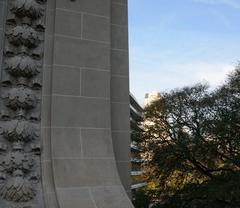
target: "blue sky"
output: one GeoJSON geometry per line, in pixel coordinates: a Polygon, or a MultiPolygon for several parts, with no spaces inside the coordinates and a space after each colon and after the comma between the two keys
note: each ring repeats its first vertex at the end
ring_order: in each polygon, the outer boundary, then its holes
{"type": "Polygon", "coordinates": [[[142,104],[145,92],[158,91],[166,91],[175,88],[193,84],[200,81],[209,83],[213,88],[222,83],[227,73],[233,69],[240,57],[240,0],[129,0],[129,31],[130,53],[130,90],[142,104]]]}

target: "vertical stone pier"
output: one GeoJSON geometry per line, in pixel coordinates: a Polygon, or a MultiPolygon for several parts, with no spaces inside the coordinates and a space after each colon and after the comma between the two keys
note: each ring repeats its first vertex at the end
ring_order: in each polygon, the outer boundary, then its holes
{"type": "Polygon", "coordinates": [[[111,85],[110,89],[111,93],[111,123],[112,137],[115,156],[120,177],[124,187],[130,197],[131,197],[131,191],[130,187],[132,181],[130,175],[131,170],[129,160],[130,162],[130,132],[129,121],[130,117],[129,90],[129,64],[128,41],[128,9],[127,0],[112,0],[111,5],[111,61],[111,85]]]}
{"type": "Polygon", "coordinates": [[[35,1],[31,0],[26,1],[10,0],[8,1],[0,1],[1,33],[1,56],[0,107],[0,207],[5,208],[25,208],[29,207],[42,208],[44,207],[43,197],[41,155],[43,148],[41,144],[42,139],[40,131],[41,125],[42,78],[44,63],[44,41],[45,33],[46,1],[42,0],[35,1]]]}
{"type": "Polygon", "coordinates": [[[130,153],[129,98],[128,44],[127,0],[0,0],[0,31],[1,107],[0,134],[0,208],[129,208],[133,207],[129,198],[130,194],[130,153]],[[22,187],[19,192],[15,189],[22,187]]]}

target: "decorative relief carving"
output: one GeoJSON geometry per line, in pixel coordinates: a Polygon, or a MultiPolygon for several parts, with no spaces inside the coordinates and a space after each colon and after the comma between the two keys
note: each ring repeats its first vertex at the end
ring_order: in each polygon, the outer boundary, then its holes
{"type": "Polygon", "coordinates": [[[38,32],[31,27],[30,27],[27,25],[20,25],[22,26],[17,26],[9,30],[6,34],[8,38],[9,42],[17,46],[22,45],[23,45],[30,48],[35,47],[40,43],[40,38],[38,32]]]}
{"type": "Polygon", "coordinates": [[[4,75],[2,78],[1,85],[4,87],[11,87],[15,84],[14,83],[18,86],[23,86],[28,87],[34,90],[40,90],[42,86],[41,81],[39,78],[31,79],[27,77],[12,77],[8,75],[4,75]]]}
{"type": "Polygon", "coordinates": [[[30,205],[19,205],[17,206],[12,206],[9,208],[34,208],[30,205]]]}
{"type": "Polygon", "coordinates": [[[16,88],[12,88],[2,97],[7,100],[7,106],[14,110],[21,109],[30,109],[35,107],[37,102],[37,98],[35,94],[32,90],[23,86],[21,86],[16,88]]]}
{"type": "Polygon", "coordinates": [[[41,153],[41,148],[39,143],[34,143],[36,144],[31,144],[30,146],[31,148],[31,152],[35,154],[36,155],[40,155],[41,153]]]}
{"type": "Polygon", "coordinates": [[[15,142],[29,142],[34,140],[40,136],[39,124],[38,126],[37,124],[24,120],[13,120],[9,121],[0,123],[0,134],[2,134],[8,141],[15,142]]]}
{"type": "Polygon", "coordinates": [[[8,121],[10,118],[10,113],[7,111],[2,109],[0,112],[0,117],[1,121],[8,121]]]}
{"type": "MultiPolygon", "coordinates": [[[[40,4],[35,1],[31,0],[17,0],[19,1],[14,1],[11,10],[13,13],[21,17],[23,17],[27,16],[34,19],[42,17],[44,14],[44,7],[40,4]]],[[[42,3],[41,1],[40,3],[42,3]]]]}
{"type": "Polygon", "coordinates": [[[6,144],[0,143],[0,151],[5,152],[8,148],[8,146],[6,144]]]}
{"type": "Polygon", "coordinates": [[[12,175],[16,170],[20,170],[24,173],[29,173],[34,165],[34,158],[31,153],[26,153],[22,151],[23,149],[23,147],[21,151],[16,151],[10,152],[5,155],[5,157],[0,159],[0,169],[4,172],[9,173],[7,174],[12,175]]]}
{"type": "Polygon", "coordinates": [[[17,47],[9,43],[6,43],[4,47],[4,53],[6,57],[12,57],[20,55],[24,55],[29,56],[36,60],[41,60],[43,53],[42,48],[38,46],[35,48],[29,48],[23,45],[17,46],[17,47]]]}
{"type": "Polygon", "coordinates": [[[36,79],[33,79],[30,84],[30,85],[32,88],[33,89],[37,90],[41,89],[42,86],[41,81],[41,79],[40,81],[37,77],[36,79]]]}
{"type": "Polygon", "coordinates": [[[9,75],[2,77],[1,84],[3,87],[9,87],[13,85],[13,80],[11,79],[14,79],[10,76],[9,75]]]}
{"type": "Polygon", "coordinates": [[[12,177],[5,180],[7,181],[1,186],[0,187],[0,196],[8,201],[19,202],[27,202],[35,197],[36,193],[36,192],[33,187],[33,186],[30,181],[25,178],[23,172],[20,170],[16,170],[15,172],[14,170],[12,177]]]}
{"type": "Polygon", "coordinates": [[[43,49],[43,39],[44,39],[46,0],[10,0],[8,3],[8,13],[5,27],[7,31],[4,46],[3,67],[1,79],[1,100],[0,125],[0,208],[42,208],[41,200],[40,175],[40,156],[41,152],[40,141],[40,124],[39,99],[42,85],[41,80],[43,49]]]}
{"type": "Polygon", "coordinates": [[[17,76],[28,77],[32,77],[38,74],[40,71],[38,62],[30,57],[25,55],[20,55],[16,56],[6,59],[5,68],[10,74],[16,77],[17,76]]]}

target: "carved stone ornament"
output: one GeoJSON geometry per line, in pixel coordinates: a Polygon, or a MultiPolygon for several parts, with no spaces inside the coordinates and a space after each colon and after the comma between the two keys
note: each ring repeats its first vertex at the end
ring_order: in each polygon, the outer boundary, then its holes
{"type": "Polygon", "coordinates": [[[0,143],[0,151],[5,152],[8,148],[8,146],[6,144],[2,143],[0,143]]]}
{"type": "Polygon", "coordinates": [[[8,141],[15,142],[29,142],[34,140],[40,136],[40,132],[39,127],[37,124],[24,120],[13,120],[5,122],[0,122],[0,134],[2,134],[8,141]]]}
{"type": "Polygon", "coordinates": [[[5,28],[3,63],[3,68],[1,73],[0,118],[0,208],[43,208],[42,189],[41,184],[40,163],[41,152],[40,127],[41,117],[40,112],[42,80],[43,52],[45,24],[46,0],[8,0],[6,20],[4,28],[5,28]]]}
{"type": "Polygon", "coordinates": [[[23,153],[20,151],[15,151],[8,153],[4,158],[0,158],[0,168],[2,169],[6,172],[10,174],[13,174],[15,170],[19,170],[18,169],[24,172],[30,172],[31,170],[34,165],[34,158],[32,154],[30,153],[23,153]]]}
{"type": "Polygon", "coordinates": [[[9,42],[17,46],[22,45],[23,45],[30,48],[35,47],[40,43],[40,40],[39,35],[37,31],[31,27],[30,27],[27,25],[23,25],[21,26],[17,26],[11,29],[6,33],[8,38],[9,42]]]}
{"type": "Polygon", "coordinates": [[[15,206],[15,205],[8,208],[34,208],[30,205],[19,205],[15,206]]]}
{"type": "Polygon", "coordinates": [[[22,45],[17,47],[10,44],[6,43],[4,47],[4,53],[6,57],[12,57],[20,55],[18,54],[25,55],[26,55],[38,60],[41,60],[42,56],[43,56],[43,52],[41,48],[42,47],[30,48],[25,47],[27,46],[22,45]]]}
{"type": "Polygon", "coordinates": [[[34,19],[39,18],[44,15],[44,10],[43,6],[35,1],[31,0],[17,0],[19,1],[14,1],[11,10],[12,12],[21,17],[27,16],[34,19]]]}
{"type": "Polygon", "coordinates": [[[38,62],[30,57],[25,55],[19,55],[17,56],[11,57],[7,59],[6,58],[5,68],[9,73],[16,77],[16,76],[25,77],[31,77],[37,75],[40,71],[38,62]]]}
{"type": "Polygon", "coordinates": [[[0,196],[8,201],[19,202],[27,202],[32,199],[33,199],[36,194],[36,193],[30,181],[26,180],[22,171],[20,170],[15,170],[13,174],[13,177],[6,179],[6,182],[1,186],[0,187],[0,196]]]}
{"type": "Polygon", "coordinates": [[[35,107],[37,102],[37,98],[33,91],[25,87],[21,86],[22,87],[13,88],[8,91],[3,98],[5,98],[7,101],[7,106],[11,107],[10,108],[15,110],[20,109],[30,109],[35,107]]]}

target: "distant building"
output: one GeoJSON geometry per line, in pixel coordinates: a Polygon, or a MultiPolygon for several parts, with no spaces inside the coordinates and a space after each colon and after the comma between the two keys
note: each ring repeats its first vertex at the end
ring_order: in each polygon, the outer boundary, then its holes
{"type": "Polygon", "coordinates": [[[144,107],[148,106],[149,105],[155,101],[161,98],[161,96],[159,92],[152,92],[150,93],[146,93],[145,96],[144,103],[144,107]]]}
{"type": "MultiPolygon", "coordinates": [[[[144,152],[143,154],[142,148],[141,150],[140,144],[142,141],[143,123],[145,123],[144,118],[143,109],[132,94],[130,94],[130,113],[131,135],[131,167],[132,165],[131,172],[132,183],[131,187],[132,193],[132,197],[133,203],[136,198],[136,193],[142,189],[146,188],[149,184],[144,180],[143,176],[143,172],[144,174],[142,167],[144,160],[148,158],[144,152]]],[[[150,93],[147,93],[145,96],[144,103],[144,107],[161,98],[161,97],[159,92],[154,92],[150,93]]]]}
{"type": "Polygon", "coordinates": [[[131,188],[132,192],[132,196],[133,202],[135,198],[134,196],[137,190],[138,190],[146,186],[147,184],[142,178],[142,174],[143,172],[141,168],[143,161],[140,154],[142,153],[142,151],[139,144],[140,144],[141,140],[141,135],[142,131],[141,124],[143,120],[143,109],[138,103],[132,94],[130,94],[130,114],[131,134],[131,163],[132,167],[131,171],[132,183],[131,188]]]}

